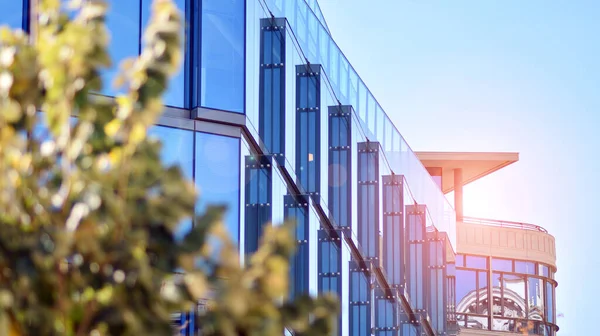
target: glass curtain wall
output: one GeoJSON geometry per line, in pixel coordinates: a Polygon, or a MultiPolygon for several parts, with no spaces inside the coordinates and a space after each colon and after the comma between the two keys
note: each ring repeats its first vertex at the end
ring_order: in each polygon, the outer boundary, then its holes
{"type": "MultiPolygon", "coordinates": [[[[188,108],[189,94],[187,87],[191,86],[187,84],[189,81],[188,77],[189,73],[190,58],[188,52],[190,50],[191,16],[191,9],[194,4],[192,0],[173,0],[180,12],[184,24],[181,31],[183,56],[179,68],[169,81],[165,92],[163,96],[163,104],[169,106],[181,108],[188,108]]],[[[140,36],[143,40],[143,34],[149,21],[151,12],[152,0],[141,0],[141,34],[140,36]]],[[[110,2],[136,2],[130,0],[126,1],[118,0],[113,0],[110,2]]],[[[118,30],[112,34],[121,34],[118,30]]],[[[140,45],[140,53],[141,51],[141,43],[140,45]]]]}
{"type": "Polygon", "coordinates": [[[375,291],[375,336],[396,336],[398,323],[397,308],[398,306],[395,297],[390,297],[382,288],[377,288],[375,291]]]}
{"type": "MultiPolygon", "coordinates": [[[[351,281],[342,281],[342,293],[352,293],[352,265],[364,263],[365,257],[380,258],[383,235],[383,212],[379,204],[383,192],[379,185],[383,175],[391,175],[394,171],[384,154],[384,144],[373,145],[377,148],[378,156],[369,160],[370,170],[378,164],[378,170],[367,181],[377,181],[377,186],[369,196],[373,201],[377,200],[377,206],[371,207],[371,224],[370,246],[362,246],[359,237],[359,180],[358,143],[368,142],[368,132],[364,123],[353,110],[359,105],[358,94],[358,77],[351,73],[351,66],[337,54],[331,58],[327,37],[313,34],[320,29],[318,23],[292,29],[296,22],[311,20],[311,12],[294,7],[292,16],[272,18],[266,8],[248,3],[247,22],[254,22],[247,25],[247,77],[246,126],[260,148],[268,155],[277,155],[276,150],[266,145],[268,134],[262,131],[267,128],[261,99],[265,99],[266,86],[261,87],[261,66],[265,61],[263,53],[267,50],[264,44],[265,34],[261,29],[261,19],[272,20],[285,20],[285,25],[285,55],[284,64],[285,80],[278,92],[283,92],[285,128],[281,133],[284,140],[284,159],[272,161],[277,169],[284,169],[299,186],[302,193],[318,190],[318,195],[314,191],[311,198],[329,218],[325,221],[334,227],[339,235],[345,237],[341,242],[342,259],[340,277],[351,281]],[[344,97],[337,95],[331,76],[338,82],[344,82],[344,97]],[[310,164],[319,159],[321,164],[315,164],[314,179],[309,178],[310,164]],[[337,64],[335,73],[330,73],[331,64],[337,64]],[[298,116],[306,115],[305,124],[298,116]],[[308,119],[311,107],[314,118],[308,119]],[[349,101],[348,105],[341,104],[342,99],[349,101]],[[313,150],[319,154],[310,156],[313,150]],[[318,102],[309,105],[309,100],[318,102]],[[349,261],[352,254],[354,264],[349,261]],[[315,95],[308,91],[314,89],[315,95]]],[[[311,230],[309,240],[309,260],[316,251],[318,263],[309,263],[309,286],[311,290],[313,265],[319,265],[316,271],[319,290],[325,289],[327,281],[337,281],[324,275],[327,259],[331,260],[327,254],[328,238],[322,230],[312,241],[312,223],[309,219],[311,230]],[[313,241],[320,245],[313,250],[313,241]]],[[[357,309],[357,305],[368,305],[369,309],[364,311],[364,317],[374,321],[375,309],[373,291],[368,301],[354,302],[351,295],[342,295],[342,333],[361,332],[362,328],[372,329],[359,323],[360,316],[356,315],[355,325],[345,322],[364,308],[357,309]]],[[[413,196],[407,184],[403,183],[402,188],[405,195],[410,195],[408,204],[414,204],[413,196]]],[[[418,322],[408,321],[407,334],[418,327],[418,322]]],[[[278,3],[283,8],[295,2],[291,0],[278,3]]],[[[379,262],[375,267],[387,274],[379,262]]],[[[377,111],[376,102],[372,100],[373,111],[377,111]]],[[[366,266],[361,272],[370,272],[366,266]]],[[[372,124],[378,123],[377,119],[373,119],[372,124]]],[[[273,213],[278,212],[273,205],[273,213]]]]}
{"type": "MultiPolygon", "coordinates": [[[[163,99],[165,105],[181,108],[202,107],[237,113],[244,113],[245,107],[246,2],[242,0],[223,1],[219,0],[175,0],[185,22],[182,33],[184,53],[180,68],[170,80],[163,99]]],[[[113,66],[100,75],[105,85],[102,94],[114,96],[119,92],[112,84],[119,70],[119,65],[123,60],[139,55],[141,49],[143,32],[149,20],[152,0],[133,0],[123,1],[109,0],[109,12],[107,16],[107,26],[111,33],[111,43],[109,47],[109,53],[113,60],[113,66]]]]}
{"type": "MultiPolygon", "coordinates": [[[[321,228],[318,233],[318,290],[320,294],[325,293],[333,293],[343,302],[342,291],[342,253],[341,232],[334,234],[328,230],[321,228]]],[[[336,335],[341,335],[342,331],[341,316],[338,320],[336,335]]]]}
{"type": "MultiPolygon", "coordinates": [[[[201,0],[201,18],[196,33],[196,40],[201,42],[194,54],[200,56],[194,69],[200,69],[193,82],[200,85],[196,89],[196,97],[194,107],[198,106],[239,113],[244,113],[244,105],[245,93],[244,89],[245,73],[245,29],[246,23],[245,19],[246,1],[242,0],[201,0]]],[[[258,20],[252,23],[257,24],[258,20]]]]}
{"type": "Polygon", "coordinates": [[[329,131],[328,135],[329,141],[329,200],[328,205],[335,223],[340,227],[351,229],[351,225],[352,177],[352,106],[329,106],[329,131]]]}
{"type": "Polygon", "coordinates": [[[359,243],[363,250],[367,259],[378,260],[380,239],[379,230],[379,199],[380,195],[379,188],[379,151],[380,147],[378,142],[363,142],[358,144],[358,196],[357,200],[358,216],[358,233],[359,243]]]}
{"type": "Polygon", "coordinates": [[[285,141],[286,137],[285,130],[285,91],[286,87],[285,83],[286,35],[286,20],[279,18],[260,19],[261,29],[260,79],[259,118],[260,122],[259,129],[259,134],[263,146],[263,150],[274,155],[281,165],[285,165],[284,161],[285,155],[285,141]]]}
{"type": "Polygon", "coordinates": [[[285,213],[284,217],[286,221],[290,220],[294,220],[295,224],[294,236],[297,246],[296,252],[292,260],[290,270],[290,297],[296,297],[304,294],[308,294],[309,288],[309,220],[308,213],[309,201],[307,196],[303,195],[286,195],[284,198],[284,209],[285,213]]]}
{"type": "Polygon", "coordinates": [[[350,301],[349,324],[349,336],[366,336],[371,335],[371,308],[372,292],[370,284],[371,275],[369,270],[366,269],[358,262],[354,260],[350,262],[350,301]]]}
{"type": "Polygon", "coordinates": [[[391,286],[402,289],[405,288],[405,253],[404,246],[405,241],[404,234],[404,196],[403,183],[404,177],[401,175],[387,175],[383,177],[383,232],[383,264],[387,274],[391,286]]]}
{"type": "Polygon", "coordinates": [[[272,218],[272,157],[267,155],[249,155],[245,157],[245,180],[246,184],[245,189],[245,200],[246,204],[245,213],[245,236],[244,251],[245,255],[253,254],[257,249],[265,225],[271,222],[272,218]]]}
{"type": "Polygon", "coordinates": [[[440,335],[447,333],[447,296],[446,259],[446,239],[445,234],[434,231],[427,232],[428,264],[427,270],[428,282],[428,301],[427,310],[430,315],[432,328],[440,335]]]}
{"type": "Polygon", "coordinates": [[[320,199],[321,175],[321,114],[320,107],[321,103],[320,94],[320,65],[306,64],[296,66],[297,75],[296,78],[296,123],[297,127],[296,138],[296,168],[298,183],[307,193],[320,199]]]}
{"type": "MultiPolygon", "coordinates": [[[[404,140],[332,39],[326,28],[304,0],[265,0],[260,3],[265,7],[264,11],[259,4],[249,10],[255,15],[269,17],[271,12],[276,17],[287,17],[290,30],[294,36],[293,49],[297,49],[301,56],[302,61],[295,64],[304,64],[308,62],[322,65],[324,81],[328,81],[335,104],[352,105],[364,134],[372,140],[380,142],[390,164],[391,171],[405,175],[419,204],[426,204],[434,225],[441,231],[447,231],[453,247],[455,243],[455,216],[451,215],[452,209],[437,185],[404,140]]],[[[250,32],[248,36],[252,40],[256,35],[250,32]]],[[[248,50],[249,57],[253,57],[254,51],[248,50]]],[[[249,24],[248,29],[252,29],[249,24]]]]}
{"type": "Polygon", "coordinates": [[[427,295],[428,291],[427,284],[427,272],[426,272],[428,257],[427,259],[428,252],[426,244],[426,210],[425,205],[406,205],[406,230],[405,235],[407,239],[407,286],[412,307],[425,316],[426,316],[427,295]]]}

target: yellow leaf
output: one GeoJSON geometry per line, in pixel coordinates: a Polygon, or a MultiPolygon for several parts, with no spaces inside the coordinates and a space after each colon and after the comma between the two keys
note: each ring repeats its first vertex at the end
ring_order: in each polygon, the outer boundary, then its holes
{"type": "Polygon", "coordinates": [[[120,128],[122,123],[121,122],[119,119],[114,119],[112,120],[104,126],[104,130],[107,135],[111,137],[113,137],[116,135],[120,128]]]}
{"type": "Polygon", "coordinates": [[[98,302],[101,304],[105,305],[109,303],[113,296],[113,288],[111,285],[107,285],[96,293],[96,297],[98,302]]]}
{"type": "Polygon", "coordinates": [[[116,147],[111,150],[108,156],[109,156],[109,160],[111,165],[114,165],[121,161],[123,151],[122,150],[120,147],[116,147]]]}
{"type": "Polygon", "coordinates": [[[133,128],[130,135],[130,141],[137,145],[139,143],[145,138],[146,134],[146,128],[143,124],[139,123],[136,123],[133,127],[133,128]]]}

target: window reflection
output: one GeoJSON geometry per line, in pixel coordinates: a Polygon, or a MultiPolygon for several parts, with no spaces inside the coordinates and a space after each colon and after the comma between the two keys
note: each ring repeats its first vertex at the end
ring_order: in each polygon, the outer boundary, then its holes
{"type": "Polygon", "coordinates": [[[534,320],[542,320],[544,313],[544,287],[543,280],[538,278],[530,277],[528,280],[528,301],[529,303],[528,318],[534,320]]]}
{"type": "MultiPolygon", "coordinates": [[[[176,72],[170,79],[165,92],[163,95],[163,104],[165,105],[183,108],[186,107],[185,100],[185,74],[183,70],[184,66],[184,57],[182,57],[179,68],[176,72]]],[[[141,18],[142,32],[144,32],[148,24],[151,12],[151,8],[153,0],[142,0],[142,12],[141,18]]],[[[173,0],[173,1],[179,10],[183,22],[186,18],[186,0],[173,0]]],[[[183,24],[181,34],[182,40],[182,47],[185,47],[185,32],[188,22],[184,21],[184,26],[183,24]]]]}
{"type": "Polygon", "coordinates": [[[0,8],[3,8],[0,12],[0,25],[8,25],[10,28],[15,29],[22,28],[23,20],[23,0],[0,0],[0,8]]]}
{"type": "MultiPolygon", "coordinates": [[[[477,289],[477,271],[465,270],[458,269],[456,272],[456,294],[457,312],[463,312],[459,310],[462,302],[471,301],[476,302],[476,297],[475,297],[477,289]]],[[[471,305],[465,305],[463,310],[467,313],[467,308],[471,305]]]]}
{"type": "Polygon", "coordinates": [[[113,86],[114,80],[119,71],[119,64],[124,60],[128,58],[137,56],[139,54],[140,38],[140,5],[139,1],[132,1],[112,0],[107,2],[109,3],[109,8],[106,20],[106,24],[110,35],[109,54],[112,60],[112,66],[101,74],[103,82],[103,88],[102,93],[107,95],[114,96],[117,91],[113,86]]]}
{"type": "Polygon", "coordinates": [[[503,274],[502,281],[502,292],[499,298],[503,309],[503,316],[508,317],[518,317],[522,318],[525,317],[525,311],[526,307],[525,302],[525,279],[521,276],[509,274],[503,274]]]}
{"type": "Polygon", "coordinates": [[[483,269],[487,269],[487,258],[485,257],[467,255],[466,258],[466,267],[473,268],[483,269]]]}
{"type": "Polygon", "coordinates": [[[535,263],[531,262],[521,261],[515,261],[515,272],[519,273],[530,274],[534,275],[536,272],[535,263]]]}
{"type": "Polygon", "coordinates": [[[460,326],[469,328],[486,329],[493,330],[536,335],[553,335],[555,332],[549,323],[555,323],[554,298],[555,283],[551,279],[551,269],[546,265],[525,261],[497,258],[491,259],[491,289],[486,288],[487,272],[483,271],[486,261],[485,257],[465,255],[457,255],[456,285],[457,319],[460,326]],[[488,306],[488,296],[491,297],[491,306],[488,306]],[[491,307],[491,313],[486,310],[491,307]],[[542,278],[538,274],[547,276],[542,278]]]}
{"type": "Polygon", "coordinates": [[[512,262],[513,261],[509,259],[493,258],[492,261],[492,268],[493,270],[511,272],[513,271],[512,262]]]}
{"type": "Polygon", "coordinates": [[[201,73],[200,83],[201,106],[240,113],[244,112],[244,64],[245,2],[241,0],[202,0],[202,24],[201,73]]]}
{"type": "MultiPolygon", "coordinates": [[[[163,164],[168,165],[179,165],[184,176],[191,180],[193,177],[193,139],[194,135],[192,131],[184,130],[161,126],[155,126],[149,129],[148,136],[162,141],[161,153],[160,153],[163,164]]],[[[182,238],[191,229],[192,223],[192,218],[185,220],[180,224],[175,233],[175,238],[182,238]]]]}
{"type": "Polygon", "coordinates": [[[207,205],[222,204],[227,205],[227,211],[225,215],[225,223],[232,239],[236,242],[239,240],[239,195],[240,177],[239,173],[240,169],[240,139],[198,132],[196,135],[196,156],[195,181],[200,193],[199,200],[197,204],[197,211],[201,212],[205,209],[207,205]]]}

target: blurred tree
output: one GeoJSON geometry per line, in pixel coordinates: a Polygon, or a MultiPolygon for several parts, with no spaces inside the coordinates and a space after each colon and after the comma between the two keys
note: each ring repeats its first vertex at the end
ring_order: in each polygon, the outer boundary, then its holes
{"type": "Polygon", "coordinates": [[[174,239],[174,229],[186,218],[193,216],[196,194],[192,181],[186,180],[178,167],[162,165],[159,156],[160,144],[146,138],[147,129],[154,124],[162,110],[161,94],[181,59],[180,13],[170,0],[158,0],[154,2],[141,56],[123,63],[117,84],[123,93],[113,100],[93,95],[103,87],[98,73],[111,65],[107,50],[109,37],[105,24],[106,3],[98,0],[70,2],[72,13],[64,13],[60,0],[43,0],[39,5],[34,39],[21,31],[0,30],[0,191],[0,335],[169,335],[174,332],[170,324],[171,312],[192,310],[200,299],[210,299],[210,308],[196,320],[204,335],[282,335],[284,328],[298,335],[329,335],[335,325],[336,299],[330,297],[287,299],[288,263],[295,247],[287,226],[266,229],[260,250],[248,260],[246,267],[240,267],[237,249],[229,239],[221,222],[224,209],[214,207],[195,220],[196,225],[182,241],[174,239]]]}

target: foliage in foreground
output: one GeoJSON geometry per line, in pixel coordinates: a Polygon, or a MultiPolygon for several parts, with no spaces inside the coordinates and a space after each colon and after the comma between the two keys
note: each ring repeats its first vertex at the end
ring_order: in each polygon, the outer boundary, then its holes
{"type": "Polygon", "coordinates": [[[0,194],[0,334],[33,335],[171,335],[170,313],[190,309],[199,299],[211,297],[211,308],[197,320],[206,335],[281,335],[285,327],[299,335],[326,335],[333,329],[337,302],[331,297],[287,299],[289,260],[295,245],[286,227],[267,229],[260,250],[241,269],[236,248],[228,239],[221,221],[224,208],[211,208],[196,220],[196,227],[181,241],[174,239],[174,230],[181,221],[193,216],[196,194],[193,183],[185,179],[177,166],[163,166],[159,158],[160,144],[146,137],[147,130],[156,121],[162,110],[161,96],[170,76],[180,62],[180,14],[171,1],[155,0],[141,55],[122,64],[119,83],[123,93],[113,101],[90,93],[101,91],[99,73],[111,65],[107,47],[109,36],[105,26],[106,3],[96,0],[72,2],[72,13],[62,12],[59,0],[43,0],[39,6],[39,20],[34,41],[22,31],[0,30],[0,194]]]}

